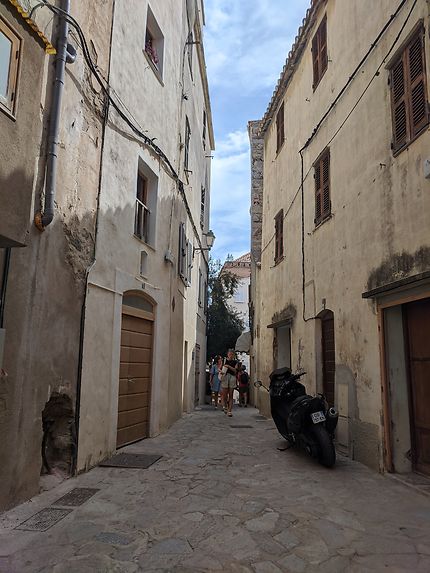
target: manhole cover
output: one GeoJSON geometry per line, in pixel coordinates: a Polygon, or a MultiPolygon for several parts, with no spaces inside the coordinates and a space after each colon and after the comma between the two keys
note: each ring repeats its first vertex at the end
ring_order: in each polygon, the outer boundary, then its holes
{"type": "Polygon", "coordinates": [[[120,453],[115,455],[111,458],[99,464],[99,466],[104,467],[134,468],[146,469],[159,460],[163,456],[155,454],[140,454],[124,453],[120,453]]]}
{"type": "Polygon", "coordinates": [[[71,509],[66,509],[48,508],[42,510],[25,521],[16,527],[17,530],[36,531],[46,531],[65,517],[73,510],[71,509]]]}
{"type": "Polygon", "coordinates": [[[254,427],[250,425],[230,425],[230,428],[239,429],[251,429],[254,427]]]}
{"type": "Polygon", "coordinates": [[[100,490],[99,489],[91,488],[75,488],[69,492],[51,505],[67,506],[76,507],[81,505],[89,499],[96,493],[100,490]]]}

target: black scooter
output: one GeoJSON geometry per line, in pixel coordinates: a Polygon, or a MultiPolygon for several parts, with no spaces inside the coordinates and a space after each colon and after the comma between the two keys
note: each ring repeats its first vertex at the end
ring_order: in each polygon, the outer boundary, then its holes
{"type": "Polygon", "coordinates": [[[329,407],[324,396],[320,394],[314,397],[306,394],[305,386],[298,381],[306,372],[293,374],[289,368],[282,368],[270,373],[270,387],[268,388],[259,381],[253,384],[257,387],[264,387],[270,394],[271,415],[280,434],[293,446],[301,446],[322,465],[329,468],[334,466],[336,458],[335,448],[333,442],[334,434],[338,421],[338,414],[334,407],[329,407]]]}

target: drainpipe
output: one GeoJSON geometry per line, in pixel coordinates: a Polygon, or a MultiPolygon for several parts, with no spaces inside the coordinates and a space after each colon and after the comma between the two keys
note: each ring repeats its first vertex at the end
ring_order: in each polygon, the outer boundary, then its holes
{"type": "Polygon", "coordinates": [[[11,248],[9,247],[5,249],[4,262],[3,274],[0,292],[0,329],[2,329],[4,324],[4,316],[6,295],[7,285],[9,270],[11,254],[11,248]]]}
{"type": "MultiPolygon", "coordinates": [[[[45,201],[43,213],[38,211],[35,216],[35,225],[40,231],[44,231],[47,226],[51,223],[54,217],[54,206],[56,190],[56,182],[59,140],[59,128],[61,113],[61,106],[65,80],[65,72],[66,62],[73,62],[75,56],[72,52],[68,55],[68,38],[69,26],[67,20],[61,15],[59,15],[59,29],[57,43],[57,53],[55,69],[55,77],[53,88],[48,141],[47,158],[45,182],[45,201]]],[[[60,4],[61,9],[66,13],[70,13],[70,0],[62,0],[60,4]]]]}

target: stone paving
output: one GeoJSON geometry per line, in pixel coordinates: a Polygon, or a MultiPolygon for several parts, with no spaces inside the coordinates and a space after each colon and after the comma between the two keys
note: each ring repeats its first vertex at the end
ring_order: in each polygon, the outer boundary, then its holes
{"type": "Polygon", "coordinates": [[[225,571],[239,573],[268,573],[409,572],[430,573],[430,498],[342,457],[333,471],[325,469],[300,452],[277,450],[282,444],[271,421],[261,420],[254,408],[235,410],[233,419],[220,412],[204,408],[180,420],[164,435],[127,447],[128,452],[162,453],[163,458],[147,470],[97,468],[36,497],[0,517],[0,572],[5,573],[77,573],[192,572],[225,571]],[[32,532],[13,529],[26,519],[50,505],[75,487],[98,488],[98,492],[45,532],[32,532]],[[249,425],[253,428],[232,428],[233,425],[249,425]]]}

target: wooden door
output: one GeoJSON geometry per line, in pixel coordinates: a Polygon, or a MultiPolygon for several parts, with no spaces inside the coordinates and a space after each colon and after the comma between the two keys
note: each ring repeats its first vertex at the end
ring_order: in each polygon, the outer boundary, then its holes
{"type": "Polygon", "coordinates": [[[133,308],[123,307],[121,341],[120,369],[117,438],[117,447],[148,437],[152,370],[153,320],[148,313],[133,308]]]}
{"type": "Polygon", "coordinates": [[[411,423],[413,450],[413,463],[416,470],[430,475],[430,298],[405,305],[409,358],[409,368],[411,399],[411,423]]]}
{"type": "Polygon", "coordinates": [[[335,397],[335,345],[334,322],[334,316],[331,311],[327,311],[327,315],[322,320],[322,350],[323,372],[323,392],[330,406],[334,405],[335,397]]]}

